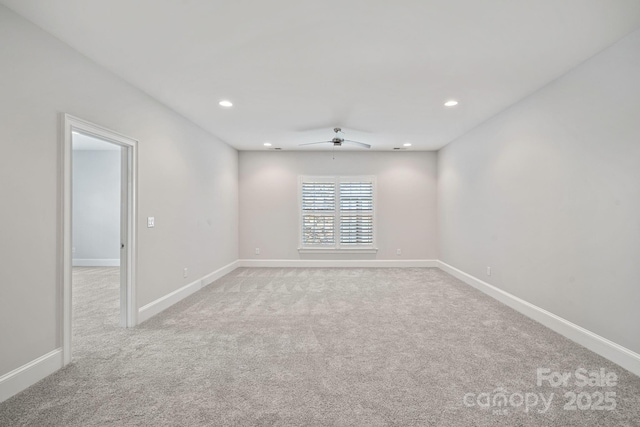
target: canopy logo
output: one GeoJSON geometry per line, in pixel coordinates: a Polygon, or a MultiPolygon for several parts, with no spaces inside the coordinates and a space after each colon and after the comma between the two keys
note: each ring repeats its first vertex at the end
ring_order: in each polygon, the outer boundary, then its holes
{"type": "MultiPolygon", "coordinates": [[[[590,371],[584,368],[579,368],[573,371],[567,372],[553,371],[548,368],[537,368],[536,373],[536,387],[569,388],[563,395],[564,401],[563,409],[571,411],[602,410],[613,410],[617,407],[616,392],[604,389],[618,386],[618,375],[614,372],[608,371],[604,368],[590,371]],[[579,389],[589,387],[589,391],[575,391],[579,389]]],[[[519,408],[525,412],[545,413],[550,409],[555,397],[555,392],[546,393],[532,391],[520,392],[509,392],[500,386],[491,392],[467,393],[463,396],[463,404],[467,407],[476,407],[486,410],[491,410],[494,415],[507,415],[510,409],[519,408]]]]}

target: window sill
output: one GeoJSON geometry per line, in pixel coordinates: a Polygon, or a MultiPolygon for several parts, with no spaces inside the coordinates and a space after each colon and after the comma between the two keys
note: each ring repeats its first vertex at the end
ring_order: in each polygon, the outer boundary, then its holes
{"type": "Polygon", "coordinates": [[[348,249],[326,248],[298,248],[298,252],[302,254],[372,254],[377,253],[378,249],[376,248],[358,248],[348,249]]]}

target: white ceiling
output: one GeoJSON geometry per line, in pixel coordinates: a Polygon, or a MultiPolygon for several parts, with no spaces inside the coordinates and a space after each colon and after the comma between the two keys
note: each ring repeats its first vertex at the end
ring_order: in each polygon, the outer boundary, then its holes
{"type": "Polygon", "coordinates": [[[594,55],[640,25],[640,1],[633,0],[245,0],[0,0],[4,4],[239,150],[263,149],[266,140],[283,149],[299,149],[298,144],[331,139],[335,125],[344,128],[346,138],[368,143],[378,150],[388,150],[410,141],[412,150],[433,150],[439,148],[594,55]],[[445,108],[442,104],[451,97],[461,101],[457,107],[445,108]],[[226,110],[217,105],[221,99],[230,99],[235,106],[226,110]]]}

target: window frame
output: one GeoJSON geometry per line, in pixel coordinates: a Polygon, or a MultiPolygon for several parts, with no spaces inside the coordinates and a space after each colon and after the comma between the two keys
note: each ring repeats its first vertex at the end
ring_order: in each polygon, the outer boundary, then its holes
{"type": "MultiPolygon", "coordinates": [[[[372,175],[300,175],[298,181],[298,249],[299,253],[376,253],[378,249],[376,245],[377,235],[377,215],[376,211],[377,199],[377,192],[376,177],[372,175]],[[373,200],[371,213],[372,217],[372,243],[368,244],[340,244],[340,219],[342,211],[340,209],[340,184],[349,182],[370,182],[372,186],[372,200],[373,200]],[[334,242],[332,245],[322,244],[304,244],[304,238],[303,225],[304,221],[305,211],[303,211],[303,182],[334,183],[335,199],[333,215],[334,219],[334,242]]],[[[326,214],[329,211],[322,211],[322,213],[326,214]]]]}

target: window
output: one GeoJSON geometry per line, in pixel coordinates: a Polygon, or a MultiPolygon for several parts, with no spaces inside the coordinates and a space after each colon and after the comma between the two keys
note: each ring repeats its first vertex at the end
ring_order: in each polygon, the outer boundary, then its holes
{"type": "Polygon", "coordinates": [[[352,250],[374,250],[375,234],[374,209],[374,189],[375,179],[371,176],[364,177],[301,177],[300,182],[301,212],[301,250],[310,249],[347,251],[352,250]]]}

